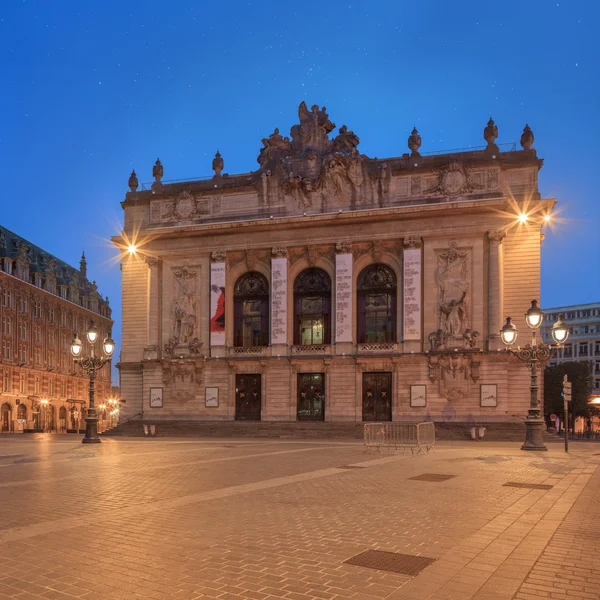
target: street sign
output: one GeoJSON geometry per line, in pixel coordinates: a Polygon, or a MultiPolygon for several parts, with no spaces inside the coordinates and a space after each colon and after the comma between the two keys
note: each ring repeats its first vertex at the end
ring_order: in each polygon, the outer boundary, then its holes
{"type": "Polygon", "coordinates": [[[566,401],[571,401],[572,397],[572,384],[567,379],[567,375],[565,375],[563,381],[563,394],[566,401]]]}
{"type": "Polygon", "coordinates": [[[564,413],[564,430],[565,448],[565,452],[568,452],[569,421],[568,401],[571,401],[571,396],[572,388],[571,384],[568,380],[566,373],[563,379],[563,390],[562,397],[563,395],[564,413]]]}
{"type": "Polygon", "coordinates": [[[550,420],[554,422],[555,420],[556,422],[557,416],[556,414],[555,414],[551,414],[550,416],[550,420]]]}

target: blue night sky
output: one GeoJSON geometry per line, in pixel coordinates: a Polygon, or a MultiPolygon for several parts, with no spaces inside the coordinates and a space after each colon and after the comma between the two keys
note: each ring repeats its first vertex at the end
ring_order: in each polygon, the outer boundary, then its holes
{"type": "Polygon", "coordinates": [[[211,160],[218,147],[228,173],[254,171],[261,140],[278,127],[285,136],[296,121],[299,101],[326,106],[337,127],[346,124],[361,137],[360,151],[374,157],[403,155],[410,130],[415,124],[423,139],[422,152],[483,145],[482,132],[491,114],[499,128],[499,143],[518,141],[525,122],[533,128],[538,155],[546,160],[539,179],[542,196],[557,198],[561,218],[543,244],[542,306],[600,301],[599,239],[600,205],[596,196],[600,118],[600,52],[596,49],[600,5],[593,0],[464,1],[294,2],[192,2],[143,0],[88,2],[65,0],[3,0],[0,10],[0,52],[3,80],[0,98],[0,161],[2,173],[3,225],[75,266],[84,248],[88,259],[88,274],[110,298],[116,322],[115,339],[120,336],[120,270],[111,258],[117,253],[105,240],[118,232],[128,177],[134,167],[141,182],[151,181],[152,166],[158,155],[164,164],[165,180],[212,175],[211,160]]]}

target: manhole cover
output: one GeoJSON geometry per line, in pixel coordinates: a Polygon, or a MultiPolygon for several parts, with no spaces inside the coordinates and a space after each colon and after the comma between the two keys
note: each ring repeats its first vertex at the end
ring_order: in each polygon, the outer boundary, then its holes
{"type": "Polygon", "coordinates": [[[424,474],[408,478],[410,480],[437,482],[445,481],[455,477],[455,475],[437,474],[424,474]]]}
{"type": "Polygon", "coordinates": [[[518,482],[508,482],[502,485],[506,487],[511,487],[527,489],[532,489],[547,490],[551,489],[554,485],[544,484],[538,484],[518,482]]]}
{"type": "Polygon", "coordinates": [[[344,466],[340,466],[337,468],[346,469],[359,469],[368,468],[364,466],[346,465],[342,465],[344,466]]]}
{"type": "Polygon", "coordinates": [[[425,568],[435,561],[435,559],[424,557],[402,554],[376,550],[368,550],[343,562],[347,564],[412,576],[416,576],[425,568]]]}

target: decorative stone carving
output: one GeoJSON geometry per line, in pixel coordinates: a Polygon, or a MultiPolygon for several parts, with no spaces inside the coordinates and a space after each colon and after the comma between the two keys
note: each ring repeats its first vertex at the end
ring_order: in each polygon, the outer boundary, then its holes
{"type": "Polygon", "coordinates": [[[162,184],[161,180],[163,176],[164,172],[163,166],[158,158],[157,158],[156,162],[153,168],[152,174],[155,180],[150,188],[154,191],[162,189],[162,184]]]}
{"type": "Polygon", "coordinates": [[[527,123],[520,138],[520,143],[524,150],[530,150],[531,147],[534,141],[534,134],[527,123]]]}
{"type": "Polygon", "coordinates": [[[175,291],[172,308],[173,324],[173,330],[172,339],[176,340],[180,344],[187,344],[194,339],[197,325],[196,294],[195,286],[197,275],[197,271],[190,270],[185,264],[182,268],[178,269],[174,272],[175,291]]]}
{"type": "Polygon", "coordinates": [[[487,171],[487,188],[493,190],[498,189],[499,185],[499,169],[492,168],[487,171]]]}
{"type": "Polygon", "coordinates": [[[299,107],[298,112],[300,124],[292,127],[291,132],[292,142],[291,142],[293,150],[304,150],[308,148],[319,150],[325,149],[329,144],[328,134],[335,128],[335,124],[330,121],[324,105],[320,111],[317,105],[312,106],[309,113],[305,102],[303,100],[299,107]]]}
{"type": "Polygon", "coordinates": [[[146,255],[144,258],[145,262],[147,263],[148,267],[152,269],[157,267],[160,261],[160,258],[152,256],[146,255]]]}
{"type": "Polygon", "coordinates": [[[173,356],[175,348],[176,348],[178,344],[178,340],[172,337],[171,337],[164,346],[164,354],[169,357],[173,356]]]}
{"type": "Polygon", "coordinates": [[[287,248],[285,247],[273,247],[271,251],[272,257],[275,258],[287,258],[287,248]]]}
{"type": "Polygon", "coordinates": [[[449,403],[450,402],[456,402],[461,400],[464,396],[464,392],[461,390],[457,388],[451,388],[446,391],[445,396],[449,403]]]}
{"type": "Polygon", "coordinates": [[[223,262],[226,260],[227,254],[225,251],[213,251],[211,254],[211,262],[223,262]]]}
{"type": "Polygon", "coordinates": [[[130,176],[128,181],[128,185],[130,189],[131,193],[137,191],[139,184],[139,183],[135,170],[132,170],[132,172],[130,176]]]}
{"type": "Polygon", "coordinates": [[[444,195],[450,197],[457,197],[475,190],[482,189],[485,187],[476,181],[471,168],[466,167],[459,162],[453,161],[434,172],[438,179],[436,184],[424,190],[424,194],[435,194],[444,195]]]}
{"type": "Polygon", "coordinates": [[[418,236],[409,236],[403,239],[403,244],[405,248],[421,248],[422,246],[422,238],[418,236]]]}
{"type": "Polygon", "coordinates": [[[271,163],[277,163],[280,159],[288,154],[291,147],[290,141],[288,137],[283,137],[279,134],[279,130],[277,127],[272,134],[267,138],[262,139],[263,147],[260,151],[257,161],[261,166],[261,167],[271,163]]]}
{"type": "Polygon", "coordinates": [[[435,277],[438,295],[438,311],[439,327],[444,333],[446,337],[462,338],[468,323],[469,312],[468,308],[470,280],[469,263],[470,253],[466,251],[457,249],[455,240],[450,240],[449,249],[438,253],[435,277]]]}
{"type": "Polygon", "coordinates": [[[203,342],[202,342],[196,337],[192,338],[188,343],[189,350],[191,355],[200,355],[202,350],[203,342]]]}
{"type": "Polygon", "coordinates": [[[507,234],[506,230],[502,229],[497,229],[499,230],[491,230],[487,232],[488,239],[492,242],[500,242],[505,238],[507,234]]]}
{"type": "Polygon", "coordinates": [[[352,242],[338,242],[337,241],[335,251],[336,249],[336,253],[340,254],[351,253],[352,251],[352,242]]]}
{"type": "Polygon", "coordinates": [[[447,352],[442,354],[430,354],[428,366],[429,370],[429,379],[433,382],[439,381],[442,389],[450,384],[454,387],[464,387],[468,381],[477,382],[480,376],[479,372],[480,362],[473,360],[473,353],[457,352],[447,352]]]}
{"type": "Polygon", "coordinates": [[[430,343],[430,347],[432,351],[438,350],[444,346],[445,342],[445,337],[444,333],[441,328],[429,334],[428,339],[430,343]]]}
{"type": "Polygon", "coordinates": [[[218,149],[212,162],[212,168],[215,173],[214,177],[220,177],[222,171],[224,167],[224,161],[218,149]]]}
{"type": "Polygon", "coordinates": [[[465,344],[469,348],[476,348],[477,340],[480,335],[478,331],[474,331],[469,328],[467,328],[464,333],[463,336],[465,344]]]}
{"type": "Polygon", "coordinates": [[[348,131],[347,125],[343,125],[339,130],[339,134],[332,140],[332,151],[351,155],[357,152],[357,147],[359,143],[359,138],[352,131],[348,131]]]}
{"type": "Polygon", "coordinates": [[[320,257],[331,261],[333,257],[333,249],[328,246],[306,246],[299,248],[292,248],[288,249],[289,260],[291,265],[295,264],[299,259],[306,258],[310,266],[314,266],[320,257]]]}
{"type": "Polygon", "coordinates": [[[189,190],[183,190],[178,196],[176,202],[176,212],[178,220],[189,220],[196,217],[196,200],[189,190]]]}
{"type": "Polygon", "coordinates": [[[194,394],[189,391],[179,390],[172,393],[172,397],[175,402],[182,406],[194,399],[194,394]]]}
{"type": "Polygon", "coordinates": [[[411,151],[411,157],[419,157],[421,156],[418,151],[422,144],[421,137],[418,132],[416,128],[413,128],[412,132],[408,139],[408,147],[411,151]]]}
{"type": "Polygon", "coordinates": [[[544,242],[545,238],[545,233],[541,232],[540,235],[540,244],[542,244],[544,242]]]}

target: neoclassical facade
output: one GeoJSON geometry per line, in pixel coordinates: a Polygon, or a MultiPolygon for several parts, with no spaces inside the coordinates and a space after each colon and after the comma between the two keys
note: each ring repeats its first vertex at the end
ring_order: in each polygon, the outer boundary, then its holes
{"type": "MultiPolygon", "coordinates": [[[[37,431],[65,431],[85,428],[84,418],[88,400],[89,381],[79,366],[74,365],[70,350],[73,332],[77,331],[82,335],[88,328],[90,321],[94,321],[103,340],[112,327],[111,311],[108,300],[99,294],[95,281],[90,282],[87,277],[87,263],[83,255],[78,270],[0,225],[0,313],[2,345],[0,349],[0,373],[3,381],[0,390],[0,432],[37,431]]],[[[106,364],[96,378],[96,398],[99,403],[111,396],[110,364],[106,364]]],[[[86,339],[84,352],[89,352],[86,339]]]]}
{"type": "Polygon", "coordinates": [[[121,388],[128,415],[156,419],[296,421],[307,420],[346,421],[434,420],[459,422],[520,420],[528,413],[528,369],[502,349],[499,335],[505,316],[522,317],[533,298],[539,298],[541,227],[556,201],[540,198],[537,183],[542,162],[532,147],[533,134],[527,126],[521,137],[522,150],[497,145],[498,128],[491,119],[483,133],[487,146],[459,153],[421,156],[421,138],[415,129],[407,140],[410,152],[394,159],[369,158],[358,151],[359,138],[344,125],[336,134],[325,109],[302,103],[288,139],[276,131],[262,141],[257,171],[236,175],[225,174],[223,157],[216,153],[212,179],[163,184],[163,165],[156,160],[153,184],[140,187],[134,171],[124,202],[125,222],[123,235],[114,240],[118,247],[137,246],[123,257],[123,346],[120,364],[121,388]]]}

